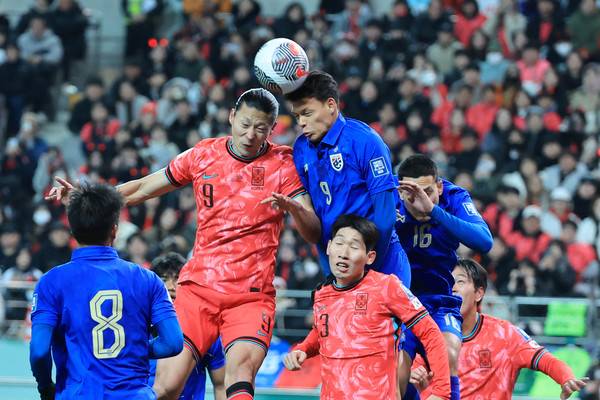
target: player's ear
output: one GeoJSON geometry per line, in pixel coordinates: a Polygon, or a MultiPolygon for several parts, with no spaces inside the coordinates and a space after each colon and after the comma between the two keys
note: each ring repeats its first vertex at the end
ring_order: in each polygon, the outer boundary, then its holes
{"type": "Polygon", "coordinates": [[[438,192],[438,196],[441,196],[443,192],[443,181],[438,176],[436,183],[437,190],[438,192]]]}
{"type": "Polygon", "coordinates": [[[331,240],[329,240],[327,244],[326,252],[326,256],[327,254],[329,257],[330,253],[331,240]]]}
{"type": "Polygon", "coordinates": [[[480,305],[484,296],[485,292],[483,288],[484,287],[480,287],[475,290],[475,297],[476,303],[480,305]]]}
{"type": "Polygon", "coordinates": [[[376,258],[376,254],[375,250],[372,250],[367,253],[367,265],[371,265],[375,260],[376,258]]]}
{"type": "Polygon", "coordinates": [[[235,113],[235,108],[231,108],[230,111],[228,120],[229,120],[230,125],[234,125],[233,124],[235,113]]]}
{"type": "Polygon", "coordinates": [[[331,115],[333,115],[337,109],[337,104],[334,98],[330,97],[327,100],[327,108],[331,115]]]}
{"type": "Polygon", "coordinates": [[[118,224],[114,224],[111,230],[110,243],[112,244],[116,238],[117,233],[118,229],[118,224]]]}

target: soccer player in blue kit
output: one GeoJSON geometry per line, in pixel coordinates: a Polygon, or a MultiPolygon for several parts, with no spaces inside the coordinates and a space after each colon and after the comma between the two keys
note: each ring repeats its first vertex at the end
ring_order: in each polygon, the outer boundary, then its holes
{"type": "MultiPolygon", "coordinates": [[[[205,398],[207,370],[213,385],[214,400],[226,400],[226,394],[224,385],[225,377],[225,355],[220,337],[207,351],[205,355],[200,359],[196,361],[196,365],[192,371],[186,382],[182,393],[179,398],[182,400],[202,400],[205,398]]],[[[163,281],[173,301],[176,299],[176,288],[179,275],[181,269],[186,262],[185,258],[179,254],[174,252],[170,252],[166,254],[158,257],[152,261],[152,269],[163,281]]],[[[150,372],[149,385],[153,386],[156,370],[156,360],[150,360],[150,372]]]]}
{"type": "MultiPolygon", "coordinates": [[[[412,273],[411,290],[428,310],[431,316],[438,325],[444,336],[448,353],[451,377],[452,400],[460,399],[458,372],[458,361],[462,338],[461,324],[462,318],[460,312],[461,298],[452,294],[454,280],[451,273],[457,263],[456,251],[461,243],[477,251],[488,253],[492,246],[493,239],[489,228],[478,212],[468,192],[464,189],[439,177],[436,164],[428,157],[420,153],[409,157],[400,164],[398,171],[400,182],[399,190],[401,199],[397,215],[396,230],[409,259],[412,273]]],[[[399,369],[400,382],[407,382],[410,375],[410,365],[417,351],[424,354],[421,344],[410,331],[406,331],[402,347],[411,360],[404,360],[399,369]]],[[[419,398],[414,388],[410,384],[402,399],[419,398]]]]}
{"type": "Polygon", "coordinates": [[[68,199],[67,214],[72,234],[80,245],[73,252],[70,262],[54,268],[42,277],[35,289],[32,308],[32,337],[30,347],[30,363],[42,399],[155,399],[156,395],[148,384],[149,358],[171,357],[180,353],[183,347],[183,336],[165,286],[156,274],[137,265],[120,259],[111,245],[116,235],[123,199],[113,187],[97,184],[84,184],[72,191],[68,199]],[[159,336],[149,341],[151,324],[156,328],[159,336]],[[56,366],[56,386],[52,381],[52,357],[56,366]]]}
{"type": "Polygon", "coordinates": [[[337,83],[330,74],[320,71],[311,71],[300,88],[286,95],[292,106],[292,111],[303,132],[296,140],[293,151],[294,162],[302,183],[310,195],[315,211],[321,222],[321,237],[317,244],[321,265],[326,276],[330,273],[326,252],[327,242],[331,235],[334,222],[341,214],[355,214],[373,221],[381,234],[376,247],[377,257],[372,268],[383,273],[397,275],[408,288],[410,284],[410,270],[407,259],[394,228],[397,199],[396,180],[392,172],[390,151],[379,135],[363,122],[343,116],[339,109],[339,95],[337,83]]]}

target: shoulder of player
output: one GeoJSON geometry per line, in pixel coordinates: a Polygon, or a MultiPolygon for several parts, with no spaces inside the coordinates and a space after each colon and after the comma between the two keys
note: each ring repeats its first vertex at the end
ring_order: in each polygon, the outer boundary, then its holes
{"type": "Polygon", "coordinates": [[[453,197],[458,195],[465,194],[469,194],[469,192],[465,189],[457,185],[452,182],[445,179],[442,179],[443,185],[443,192],[448,194],[448,195],[453,197]]]}
{"type": "MultiPolygon", "coordinates": [[[[481,314],[483,318],[483,328],[487,328],[485,327],[496,329],[494,330],[500,331],[505,333],[516,328],[512,323],[504,319],[499,318],[488,314],[481,314]]],[[[508,336],[505,337],[510,340],[508,336]]]]}
{"type": "Polygon", "coordinates": [[[378,141],[382,140],[380,136],[368,125],[362,121],[350,118],[346,118],[346,124],[343,131],[351,130],[353,135],[344,135],[344,139],[360,143],[372,141],[378,141]]]}
{"type": "Polygon", "coordinates": [[[289,159],[291,160],[293,156],[293,151],[292,147],[285,145],[277,144],[270,142],[269,141],[270,148],[269,152],[271,156],[275,156],[279,157],[283,159],[289,159]]]}

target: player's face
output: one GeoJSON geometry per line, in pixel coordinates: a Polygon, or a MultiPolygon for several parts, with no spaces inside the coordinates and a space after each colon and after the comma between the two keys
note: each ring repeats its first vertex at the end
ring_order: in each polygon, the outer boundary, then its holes
{"type": "Polygon", "coordinates": [[[375,259],[375,251],[367,251],[361,234],[353,228],[346,227],[338,230],[335,236],[328,242],[327,252],[332,273],[335,277],[338,284],[346,286],[361,279],[364,273],[365,266],[372,263],[375,259]]]}
{"type": "Polygon", "coordinates": [[[244,157],[254,157],[260,151],[261,147],[266,141],[274,125],[271,116],[265,112],[253,107],[249,107],[244,103],[236,110],[232,109],[229,116],[229,121],[232,127],[232,133],[233,147],[238,154],[244,157]]]}
{"type": "Polygon", "coordinates": [[[337,104],[333,98],[330,98],[324,102],[318,100],[314,98],[310,98],[295,102],[292,102],[292,113],[302,129],[304,135],[313,143],[319,143],[327,133],[336,120],[338,115],[337,108],[337,104]]]}
{"type": "Polygon", "coordinates": [[[455,282],[455,283],[452,289],[453,294],[462,298],[462,303],[460,313],[464,317],[478,311],[478,307],[477,303],[483,298],[483,290],[480,288],[475,290],[474,284],[463,268],[457,267],[452,272],[455,282]]]}
{"type": "Polygon", "coordinates": [[[436,179],[436,177],[430,175],[428,176],[421,176],[417,178],[412,178],[406,177],[402,179],[414,182],[420,186],[425,192],[432,202],[434,204],[439,204],[439,197],[441,196],[443,189],[443,184],[441,179],[436,179]]]}

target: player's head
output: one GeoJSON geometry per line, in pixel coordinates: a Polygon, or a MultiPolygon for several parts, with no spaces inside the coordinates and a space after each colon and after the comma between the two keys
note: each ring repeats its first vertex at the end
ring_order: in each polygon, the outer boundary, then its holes
{"type": "Polygon", "coordinates": [[[111,186],[101,184],[84,182],[70,193],[67,209],[67,215],[72,234],[80,245],[111,245],[116,235],[120,212],[124,202],[122,196],[111,186]]]}
{"type": "Polygon", "coordinates": [[[375,224],[367,219],[354,215],[341,215],[336,221],[333,226],[331,239],[328,243],[327,250],[331,270],[338,283],[345,285],[352,283],[360,279],[364,273],[365,266],[373,263],[376,257],[375,246],[379,238],[379,233],[375,224]]]}
{"type": "Polygon", "coordinates": [[[400,165],[398,171],[398,176],[400,180],[412,181],[418,184],[425,192],[434,204],[439,204],[439,198],[443,191],[443,184],[441,179],[439,179],[437,166],[433,160],[427,156],[422,154],[415,154],[404,160],[400,165]]]}
{"type": "Polygon", "coordinates": [[[234,149],[241,157],[254,157],[260,152],[275,124],[278,114],[279,108],[279,104],[274,96],[267,90],[260,88],[254,88],[243,93],[239,98],[230,112],[229,121],[232,127],[232,137],[234,149]]]}
{"type": "Polygon", "coordinates": [[[311,71],[301,87],[285,96],[287,100],[291,102],[292,106],[292,112],[303,131],[303,133],[312,143],[319,143],[327,133],[337,119],[339,112],[338,108],[339,92],[337,83],[330,74],[320,71],[311,71]]]}
{"type": "Polygon", "coordinates": [[[152,262],[152,269],[163,281],[172,299],[175,300],[176,296],[176,290],[177,282],[181,268],[182,268],[186,261],[184,257],[177,253],[174,252],[170,252],[156,258],[152,262]]]}
{"type": "Polygon", "coordinates": [[[461,313],[463,316],[480,311],[482,302],[487,286],[487,281],[488,275],[485,269],[478,263],[471,259],[460,259],[452,272],[455,282],[452,290],[453,294],[462,298],[461,313]]]}

